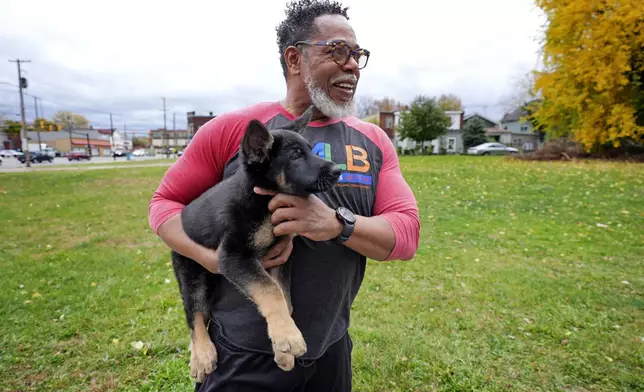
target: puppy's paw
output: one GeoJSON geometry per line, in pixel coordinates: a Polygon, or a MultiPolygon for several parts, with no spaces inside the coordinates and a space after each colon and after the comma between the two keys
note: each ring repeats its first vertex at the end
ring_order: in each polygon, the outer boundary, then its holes
{"type": "Polygon", "coordinates": [[[215,370],[217,365],[217,353],[216,348],[212,342],[208,341],[204,341],[197,344],[190,344],[191,354],[190,367],[191,375],[195,380],[197,382],[203,382],[208,374],[215,370]]]}
{"type": "Polygon", "coordinates": [[[277,351],[276,353],[275,351],[274,361],[277,363],[278,367],[285,371],[289,371],[293,369],[295,362],[295,358],[294,356],[290,354],[277,351]]]}
{"type": "Polygon", "coordinates": [[[279,367],[286,371],[292,370],[294,363],[294,358],[303,355],[307,350],[305,341],[300,331],[292,321],[283,323],[277,328],[270,331],[269,335],[271,339],[274,353],[275,353],[275,361],[279,367]]]}

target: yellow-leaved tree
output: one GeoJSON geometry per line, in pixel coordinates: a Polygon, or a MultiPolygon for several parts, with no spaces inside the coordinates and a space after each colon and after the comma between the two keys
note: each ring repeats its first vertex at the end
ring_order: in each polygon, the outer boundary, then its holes
{"type": "Polygon", "coordinates": [[[644,140],[644,88],[644,0],[535,0],[537,6],[543,10],[547,18],[543,48],[544,70],[536,73],[534,88],[542,98],[534,109],[534,120],[541,125],[546,132],[555,136],[569,136],[589,150],[609,143],[616,147],[628,140],[640,143],[644,140]]]}

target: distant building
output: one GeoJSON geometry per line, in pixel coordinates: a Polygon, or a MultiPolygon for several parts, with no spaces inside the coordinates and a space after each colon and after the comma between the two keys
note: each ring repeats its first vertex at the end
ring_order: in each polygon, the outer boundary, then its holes
{"type": "Polygon", "coordinates": [[[148,131],[151,141],[151,148],[153,148],[155,152],[160,154],[165,153],[167,149],[173,149],[177,151],[184,149],[187,146],[191,139],[192,135],[188,130],[168,130],[158,129],[148,131]]]}
{"type": "Polygon", "coordinates": [[[201,127],[209,121],[216,117],[216,115],[213,115],[213,112],[209,112],[209,115],[196,115],[195,111],[187,112],[187,131],[192,137],[199,129],[201,127]]]}
{"type": "MultiPolygon", "coordinates": [[[[94,156],[111,156],[113,146],[110,133],[105,133],[104,130],[90,129],[74,129],[71,133],[67,131],[49,132],[42,132],[28,131],[27,135],[30,144],[44,143],[49,147],[53,148],[62,153],[77,152],[85,152],[94,156]]],[[[121,140],[120,132],[115,129],[114,136],[114,140],[121,140]]]]}

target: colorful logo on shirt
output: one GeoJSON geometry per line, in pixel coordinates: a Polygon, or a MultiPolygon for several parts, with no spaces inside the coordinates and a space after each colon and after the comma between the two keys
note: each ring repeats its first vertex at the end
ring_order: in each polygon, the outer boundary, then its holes
{"type": "MultiPolygon", "coordinates": [[[[362,174],[370,171],[370,164],[368,160],[368,154],[366,150],[360,147],[352,145],[345,145],[346,160],[346,164],[337,164],[342,168],[343,172],[340,177],[338,183],[344,183],[366,185],[372,185],[372,175],[362,174]]],[[[331,152],[331,145],[328,143],[318,142],[313,147],[313,153],[324,159],[334,161],[331,152]]]]}

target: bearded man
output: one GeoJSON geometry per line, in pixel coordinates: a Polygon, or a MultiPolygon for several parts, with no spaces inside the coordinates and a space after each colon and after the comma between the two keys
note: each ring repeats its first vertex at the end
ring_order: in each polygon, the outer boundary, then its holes
{"type": "MultiPolygon", "coordinates": [[[[306,340],[307,352],[298,358],[292,371],[285,372],[275,364],[271,344],[266,331],[266,322],[252,302],[220,275],[208,318],[208,334],[216,347],[217,365],[213,372],[195,385],[195,391],[351,391],[352,377],[351,361],[352,343],[348,332],[351,306],[359,290],[366,268],[366,260],[410,260],[418,248],[420,227],[417,204],[414,195],[402,176],[393,144],[381,127],[356,119],[354,98],[361,72],[368,63],[370,52],[359,46],[356,35],[348,21],[347,10],[340,3],[327,0],[298,0],[287,5],[286,18],[277,28],[277,40],[286,88],[286,95],[281,101],[258,103],[240,110],[219,115],[200,128],[182,156],[165,174],[149,205],[149,224],[169,248],[196,261],[215,274],[219,274],[217,252],[203,247],[189,239],[183,229],[179,214],[186,205],[233,172],[238,164],[238,150],[246,127],[252,119],[258,119],[269,129],[283,128],[293,122],[310,106],[314,106],[313,117],[303,133],[317,155],[341,165],[342,174],[337,184],[329,191],[305,198],[275,193],[269,206],[273,214],[274,234],[287,238],[275,245],[262,261],[265,268],[291,261],[291,279],[292,317],[306,340]]],[[[257,193],[269,193],[265,190],[256,189],[257,193]]]]}

